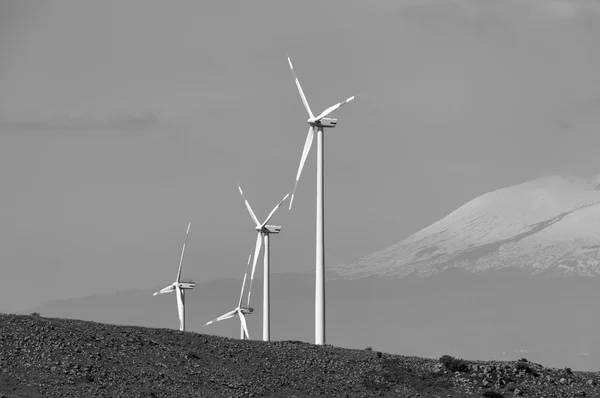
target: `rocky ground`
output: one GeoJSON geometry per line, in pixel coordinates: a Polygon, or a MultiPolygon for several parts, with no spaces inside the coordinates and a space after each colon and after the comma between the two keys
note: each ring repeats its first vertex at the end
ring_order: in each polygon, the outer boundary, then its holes
{"type": "Polygon", "coordinates": [[[266,343],[258,341],[243,341],[174,330],[119,326],[72,320],[0,314],[0,398],[27,397],[307,397],[319,396],[332,397],[467,397],[471,396],[498,397],[600,397],[600,373],[572,372],[568,369],[550,369],[527,361],[507,362],[485,362],[463,361],[448,357],[438,360],[391,355],[370,350],[351,350],[291,341],[266,343]]]}

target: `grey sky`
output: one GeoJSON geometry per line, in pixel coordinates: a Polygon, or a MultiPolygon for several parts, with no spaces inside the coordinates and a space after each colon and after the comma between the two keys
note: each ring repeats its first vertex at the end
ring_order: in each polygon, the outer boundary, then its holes
{"type": "MultiPolygon", "coordinates": [[[[254,241],[253,226],[234,185],[238,179],[260,218],[291,188],[306,133],[306,116],[284,57],[287,48],[313,110],[320,110],[355,93],[356,100],[336,113],[340,124],[326,136],[327,263],[345,263],[385,247],[439,219],[478,194],[552,173],[588,176],[599,172],[600,76],[600,4],[596,1],[338,1],[206,2],[184,1],[3,1],[0,5],[0,164],[3,198],[0,208],[0,309],[21,309],[49,299],[129,288],[164,285],[174,279],[179,251],[188,219],[192,221],[185,274],[198,281],[223,276],[240,276],[254,241]],[[73,117],[106,121],[118,114],[141,115],[153,111],[161,123],[139,131],[108,123],[105,128],[57,131],[17,131],[5,123],[17,120],[49,122],[73,117]]],[[[282,211],[276,218],[284,230],[273,241],[273,272],[314,270],[314,156],[312,152],[300,182],[293,212],[282,211]]]]}

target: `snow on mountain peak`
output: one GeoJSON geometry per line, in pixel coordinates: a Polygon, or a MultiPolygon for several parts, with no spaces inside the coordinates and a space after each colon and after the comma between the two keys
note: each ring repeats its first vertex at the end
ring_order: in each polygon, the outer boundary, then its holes
{"type": "Polygon", "coordinates": [[[600,275],[600,191],[597,187],[600,182],[599,175],[589,180],[556,176],[548,176],[513,186],[486,193],[468,202],[442,219],[390,247],[372,254],[349,265],[331,267],[336,274],[345,277],[356,277],[374,275],[393,275],[404,276],[415,271],[422,276],[431,275],[452,266],[472,271],[483,271],[488,269],[514,266],[524,269],[532,275],[546,273],[600,275]]]}

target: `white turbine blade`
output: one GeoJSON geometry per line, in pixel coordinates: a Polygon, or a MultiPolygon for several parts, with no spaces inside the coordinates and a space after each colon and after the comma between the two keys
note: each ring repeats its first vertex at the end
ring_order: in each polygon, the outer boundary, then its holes
{"type": "Polygon", "coordinates": [[[274,214],[285,200],[289,197],[289,193],[283,197],[283,198],[272,210],[269,214],[266,220],[263,222],[262,227],[264,227],[270,220],[274,214]]]}
{"type": "Polygon", "coordinates": [[[314,118],[314,116],[309,106],[308,102],[299,82],[299,80],[296,74],[291,61],[290,57],[288,55],[288,62],[294,78],[295,80],[296,85],[302,100],[304,106],[308,113],[310,118],[314,118]]]}
{"type": "Polygon", "coordinates": [[[250,338],[248,330],[247,325],[244,314],[240,311],[238,311],[238,314],[242,325],[246,336],[247,336],[248,341],[250,338]]]}
{"type": "Polygon", "coordinates": [[[162,289],[161,290],[154,293],[153,296],[155,296],[159,294],[162,294],[171,292],[175,290],[175,287],[172,285],[170,285],[162,289]]]}
{"type": "Polygon", "coordinates": [[[351,101],[356,97],[352,96],[343,101],[332,106],[323,111],[316,119],[316,121],[320,120],[347,103],[351,101]]]}
{"type": "Polygon", "coordinates": [[[225,314],[206,323],[204,326],[210,325],[210,324],[214,323],[234,317],[237,311],[238,310],[233,310],[225,314]]]}
{"type": "Polygon", "coordinates": [[[253,264],[250,281],[250,284],[248,294],[248,307],[250,304],[251,289],[255,271],[258,258],[261,250],[262,240],[262,234],[258,231],[257,237],[254,255],[253,264]]]}
{"type": "Polygon", "coordinates": [[[182,293],[181,289],[177,286],[176,289],[177,301],[178,311],[180,323],[180,329],[182,329],[183,323],[184,309],[184,305],[182,297],[182,293]]]}
{"type": "Polygon", "coordinates": [[[251,255],[249,255],[249,256],[245,272],[244,276],[238,304],[238,308],[241,307],[245,285],[247,277],[249,265],[250,265],[251,255]]]}
{"type": "Polygon", "coordinates": [[[238,187],[239,191],[245,202],[245,204],[251,217],[257,226],[260,226],[260,223],[257,218],[251,207],[242,190],[238,182],[238,187]]]}
{"type": "Polygon", "coordinates": [[[182,267],[187,240],[191,224],[191,221],[188,225],[182,249],[177,277],[176,282],[180,282],[182,267]]]}
{"type": "Polygon", "coordinates": [[[314,136],[314,131],[312,126],[310,126],[308,131],[307,136],[303,150],[302,155],[297,174],[293,189],[291,195],[289,209],[291,209],[295,193],[298,183],[300,177],[307,157],[309,152],[310,151],[314,136]]]}

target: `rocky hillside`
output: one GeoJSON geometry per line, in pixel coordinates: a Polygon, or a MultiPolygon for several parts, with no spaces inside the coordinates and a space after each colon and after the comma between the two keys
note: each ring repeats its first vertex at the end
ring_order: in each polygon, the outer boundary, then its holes
{"type": "Polygon", "coordinates": [[[0,315],[0,397],[162,397],[368,397],[372,396],[423,397],[456,397],[479,396],[495,397],[530,396],[572,397],[577,396],[600,397],[600,373],[585,373],[546,368],[526,361],[510,362],[466,362],[445,357],[443,361],[393,355],[367,350],[352,350],[290,341],[267,343],[256,341],[243,341],[170,330],[108,325],[89,322],[29,316],[0,315]]]}
{"type": "Polygon", "coordinates": [[[600,275],[600,192],[596,180],[589,181],[568,179],[557,176],[551,176],[487,193],[467,203],[439,221],[390,247],[361,259],[350,265],[331,267],[335,274],[350,278],[374,275],[390,275],[405,276],[414,272],[421,276],[430,276],[450,267],[476,272],[515,266],[531,275],[600,275]]]}

